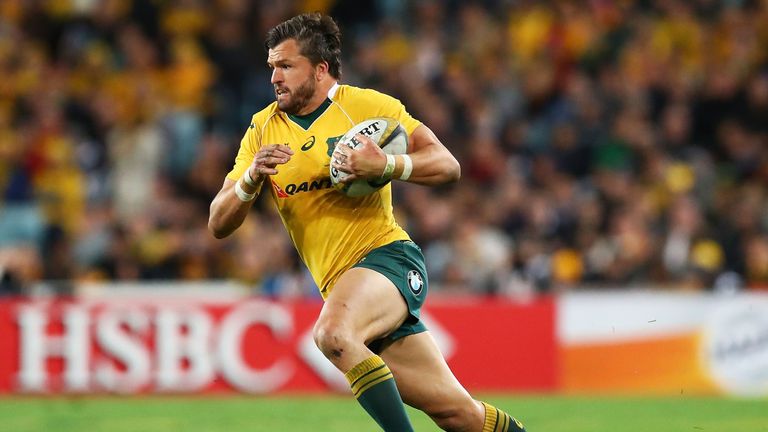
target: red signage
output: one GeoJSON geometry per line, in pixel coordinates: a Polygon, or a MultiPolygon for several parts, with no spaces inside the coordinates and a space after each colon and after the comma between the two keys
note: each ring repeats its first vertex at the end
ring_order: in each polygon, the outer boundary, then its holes
{"type": "MultiPolygon", "coordinates": [[[[71,301],[67,300],[1,300],[0,308],[0,393],[90,393],[94,392],[147,393],[243,392],[261,394],[286,391],[307,391],[348,390],[346,380],[314,346],[311,333],[313,324],[322,305],[318,302],[274,302],[256,298],[214,303],[191,299],[158,300],[147,298],[140,300],[71,301]]],[[[434,301],[424,312],[426,321],[457,377],[471,390],[554,390],[557,384],[554,306],[551,299],[541,299],[525,305],[492,300],[434,301]]]]}

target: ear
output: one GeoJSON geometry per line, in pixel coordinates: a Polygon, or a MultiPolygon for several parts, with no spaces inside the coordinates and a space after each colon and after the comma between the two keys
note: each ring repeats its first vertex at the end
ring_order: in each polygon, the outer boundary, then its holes
{"type": "Polygon", "coordinates": [[[321,81],[326,78],[327,74],[328,76],[328,71],[329,67],[327,62],[324,61],[319,63],[315,66],[315,75],[316,81],[320,82],[321,81]]]}

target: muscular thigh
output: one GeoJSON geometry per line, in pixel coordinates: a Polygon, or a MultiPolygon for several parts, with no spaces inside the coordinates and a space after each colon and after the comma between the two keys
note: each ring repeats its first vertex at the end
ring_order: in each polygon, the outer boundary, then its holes
{"type": "Polygon", "coordinates": [[[429,332],[422,332],[395,341],[382,352],[381,356],[392,371],[404,402],[418,409],[431,413],[450,407],[473,403],[472,398],[453,375],[429,332]]]}
{"type": "Polygon", "coordinates": [[[319,321],[334,322],[344,326],[349,326],[351,331],[366,343],[384,336],[398,328],[406,320],[408,309],[405,301],[396,287],[388,278],[377,272],[366,268],[352,268],[343,274],[337,282],[321,310],[319,321]]]}

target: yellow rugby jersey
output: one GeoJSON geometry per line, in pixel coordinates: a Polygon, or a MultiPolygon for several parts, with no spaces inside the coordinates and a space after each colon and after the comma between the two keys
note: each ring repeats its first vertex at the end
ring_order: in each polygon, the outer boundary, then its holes
{"type": "Polygon", "coordinates": [[[367,196],[355,198],[347,197],[333,187],[329,175],[330,157],[337,141],[354,125],[368,118],[385,116],[397,119],[409,135],[422,123],[410,116],[397,99],[373,90],[335,84],[329,92],[328,99],[314,112],[305,116],[289,115],[278,110],[276,101],[252,117],[252,121],[241,142],[234,166],[226,177],[236,182],[251,164],[256,153],[262,145],[287,144],[295,152],[287,164],[278,165],[278,174],[268,178],[273,198],[283,222],[300,256],[312,275],[324,298],[328,295],[338,277],[373,249],[395,241],[409,239],[408,235],[394,220],[390,184],[367,196]]]}

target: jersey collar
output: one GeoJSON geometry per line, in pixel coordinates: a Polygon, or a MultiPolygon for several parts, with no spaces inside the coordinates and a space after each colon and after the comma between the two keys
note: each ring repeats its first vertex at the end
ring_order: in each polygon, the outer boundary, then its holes
{"type": "Polygon", "coordinates": [[[328,92],[328,98],[332,100],[334,97],[339,87],[339,86],[338,82],[335,82],[328,92]]]}
{"type": "Polygon", "coordinates": [[[317,109],[312,112],[305,115],[298,115],[288,114],[288,118],[305,130],[308,130],[317,118],[319,118],[331,104],[334,97],[339,87],[338,82],[335,82],[328,92],[328,97],[320,105],[317,109]]]}
{"type": "Polygon", "coordinates": [[[320,105],[320,106],[310,113],[305,115],[298,115],[288,114],[288,118],[301,127],[305,130],[308,130],[314,122],[316,120],[322,115],[331,104],[332,102],[328,97],[320,105]]]}

